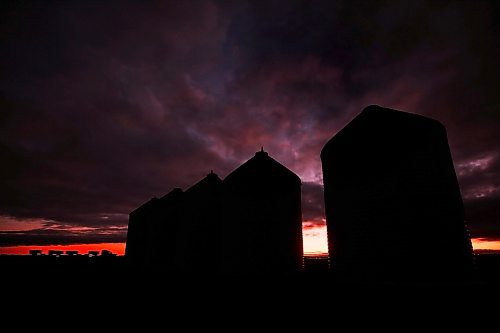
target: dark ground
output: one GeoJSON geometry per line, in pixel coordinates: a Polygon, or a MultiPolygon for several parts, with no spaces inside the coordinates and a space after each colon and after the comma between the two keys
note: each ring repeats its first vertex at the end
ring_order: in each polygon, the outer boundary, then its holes
{"type": "Polygon", "coordinates": [[[414,324],[424,324],[425,328],[436,327],[435,321],[459,324],[475,317],[474,312],[480,312],[482,317],[488,311],[495,312],[495,302],[500,284],[500,255],[483,255],[477,255],[478,280],[462,285],[419,286],[369,285],[343,284],[336,282],[334,274],[326,271],[323,263],[306,263],[307,270],[300,274],[285,276],[249,276],[241,277],[229,276],[175,275],[167,273],[131,269],[127,264],[124,257],[93,257],[59,258],[20,256],[0,256],[0,283],[3,308],[7,311],[2,313],[3,323],[14,319],[8,313],[17,316],[16,325],[49,321],[50,325],[57,324],[61,318],[74,318],[74,325],[78,326],[95,322],[98,317],[117,325],[127,325],[137,319],[141,326],[156,321],[163,325],[171,320],[180,320],[183,326],[215,324],[219,328],[222,323],[237,322],[244,325],[255,323],[259,330],[268,325],[269,320],[283,324],[296,326],[300,320],[308,322],[308,326],[331,321],[336,328],[346,324],[351,327],[380,325],[384,328],[402,321],[414,324]],[[44,320],[34,322],[37,317],[44,320]],[[432,322],[425,324],[429,317],[432,322]]]}
{"type": "MultiPolygon", "coordinates": [[[[59,282],[66,283],[73,281],[77,283],[84,282],[88,284],[101,283],[110,283],[114,281],[125,281],[129,279],[146,279],[150,281],[166,279],[181,281],[200,281],[233,279],[242,277],[212,277],[202,274],[178,275],[164,270],[138,269],[131,266],[123,256],[98,256],[94,257],[82,256],[67,256],[55,257],[51,256],[5,255],[0,255],[0,266],[1,278],[14,281],[27,280],[34,284],[50,281],[55,283],[59,282]]],[[[302,281],[306,283],[314,283],[318,281],[335,281],[335,273],[328,270],[329,264],[328,259],[315,257],[304,257],[304,271],[298,274],[275,276],[255,276],[251,277],[254,281],[275,280],[302,281]]],[[[470,285],[479,286],[500,286],[500,254],[475,254],[476,278],[470,285]]]]}

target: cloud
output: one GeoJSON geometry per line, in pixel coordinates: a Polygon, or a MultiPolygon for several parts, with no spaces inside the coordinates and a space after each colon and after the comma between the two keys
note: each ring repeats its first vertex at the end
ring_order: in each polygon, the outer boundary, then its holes
{"type": "MultiPolygon", "coordinates": [[[[4,2],[1,11],[0,38],[0,214],[21,220],[40,219],[71,227],[112,228],[126,226],[128,213],[153,196],[161,196],[174,187],[187,188],[212,170],[224,177],[263,145],[272,156],[303,178],[303,220],[321,222],[323,211],[319,154],[323,144],[368,104],[377,104],[434,117],[446,125],[473,234],[491,237],[500,235],[495,226],[499,214],[493,207],[498,187],[500,136],[498,84],[498,21],[494,16],[496,4],[483,3],[429,2],[408,3],[384,2],[278,1],[260,2],[246,1],[230,4],[223,1],[143,2],[122,1],[51,4],[4,2]],[[480,167],[473,166],[483,159],[489,159],[480,167]],[[477,199],[474,194],[480,192],[488,195],[477,199]]],[[[84,238],[94,241],[123,237],[123,233],[108,235],[49,230],[37,230],[24,235],[2,234],[0,239],[23,242],[39,240],[53,232],[57,240],[84,238]]]]}
{"type": "Polygon", "coordinates": [[[71,244],[88,243],[107,243],[124,242],[126,239],[126,227],[106,227],[102,228],[84,227],[71,227],[54,223],[50,223],[41,228],[28,230],[4,231],[0,231],[0,246],[29,245],[53,245],[62,244],[66,245],[71,244]]]}
{"type": "Polygon", "coordinates": [[[500,204],[500,195],[498,193],[494,196],[488,196],[469,200],[465,202],[466,214],[466,218],[469,230],[472,237],[483,238],[500,239],[500,228],[498,208],[500,204]]]}
{"type": "Polygon", "coordinates": [[[302,212],[303,220],[311,224],[324,224],[324,213],[325,215],[324,205],[323,186],[319,184],[310,182],[310,183],[305,182],[302,186],[302,212]]]}

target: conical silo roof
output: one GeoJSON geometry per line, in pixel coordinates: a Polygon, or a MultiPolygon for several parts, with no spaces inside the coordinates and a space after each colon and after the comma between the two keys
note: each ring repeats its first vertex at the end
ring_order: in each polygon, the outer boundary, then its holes
{"type": "Polygon", "coordinates": [[[301,181],[297,175],[271,157],[262,148],[261,151],[256,152],[254,156],[232,172],[223,180],[226,183],[242,178],[248,179],[250,181],[256,181],[266,179],[282,180],[296,182],[300,183],[301,181]]]}

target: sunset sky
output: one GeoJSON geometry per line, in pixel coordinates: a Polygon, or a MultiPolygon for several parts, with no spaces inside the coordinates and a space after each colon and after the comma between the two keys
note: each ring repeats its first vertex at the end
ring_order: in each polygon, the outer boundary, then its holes
{"type": "Polygon", "coordinates": [[[223,178],[263,146],[272,157],[302,177],[304,246],[307,252],[326,252],[321,168],[319,155],[322,145],[367,105],[374,104],[424,115],[440,120],[448,130],[449,141],[466,209],[467,223],[476,249],[500,249],[500,96],[498,92],[500,48],[499,2],[472,1],[224,1],[115,1],[20,2],[1,1],[0,11],[0,253],[27,253],[27,249],[53,245],[80,246],[79,250],[106,248],[122,254],[127,230],[128,213],[152,197],[160,197],[175,187],[188,188],[212,170],[223,178]]]}

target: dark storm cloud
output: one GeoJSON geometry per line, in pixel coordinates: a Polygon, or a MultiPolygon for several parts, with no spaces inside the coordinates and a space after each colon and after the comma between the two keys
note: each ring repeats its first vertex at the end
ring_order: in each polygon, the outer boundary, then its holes
{"type": "Polygon", "coordinates": [[[302,184],[302,210],[303,220],[306,221],[319,224],[324,223],[322,220],[324,217],[324,207],[323,190],[323,186],[319,184],[310,182],[308,184],[307,182],[302,184]]]}
{"type": "Polygon", "coordinates": [[[116,231],[107,227],[105,230],[96,230],[94,229],[88,232],[78,231],[70,232],[63,230],[55,230],[47,229],[23,231],[24,232],[0,232],[0,246],[34,245],[62,245],[84,243],[110,243],[125,242],[126,238],[126,230],[122,230],[116,231]]]}
{"type": "MultiPolygon", "coordinates": [[[[2,207],[5,213],[25,217],[38,216],[74,224],[91,225],[112,224],[113,218],[103,221],[100,216],[127,213],[137,204],[154,195],[162,195],[173,186],[186,186],[206,173],[208,168],[225,163],[206,149],[204,142],[190,134],[189,123],[200,113],[206,112],[203,92],[198,91],[190,75],[202,74],[219,47],[224,24],[217,16],[217,8],[211,4],[155,4],[148,6],[125,4],[122,8],[117,2],[106,4],[37,4],[19,9],[14,7],[9,13],[6,26],[12,30],[4,40],[2,60],[7,72],[1,83],[5,113],[2,120],[1,151],[8,162],[2,183],[7,190],[3,195],[2,207]]],[[[113,221],[123,226],[127,217],[120,216],[113,221]]]]}
{"type": "MultiPolygon", "coordinates": [[[[499,47],[498,4],[487,2],[301,1],[231,2],[215,1],[158,1],[138,3],[132,1],[24,3],[2,2],[0,36],[0,214],[22,218],[44,218],[64,225],[109,228],[125,226],[128,212],[153,196],[161,196],[175,186],[188,187],[213,169],[223,177],[262,146],[274,157],[303,178],[303,219],[321,223],[323,210],[319,153],[324,143],[368,104],[377,104],[434,117],[446,125],[468,213],[469,224],[474,236],[500,237],[497,225],[498,187],[500,139],[499,102],[497,94],[499,47]],[[473,166],[483,160],[489,161],[483,169],[473,166]]],[[[89,232],[80,239],[97,241],[89,232]]]]}
{"type": "Polygon", "coordinates": [[[471,235],[478,237],[494,239],[500,239],[500,215],[498,211],[500,206],[500,154],[498,150],[485,155],[477,155],[472,158],[462,163],[458,163],[456,167],[462,187],[462,193],[464,200],[467,222],[471,235]]]}
{"type": "Polygon", "coordinates": [[[45,245],[68,244],[73,244],[82,242],[91,243],[124,242],[126,239],[126,226],[110,226],[103,223],[100,227],[83,226],[72,226],[45,219],[26,219],[20,220],[12,217],[0,216],[0,246],[27,245],[45,245]]]}
{"type": "Polygon", "coordinates": [[[468,223],[469,230],[472,236],[489,239],[500,240],[500,228],[498,208],[500,203],[500,195],[498,192],[494,195],[481,198],[477,198],[466,201],[467,225],[468,223]]]}

